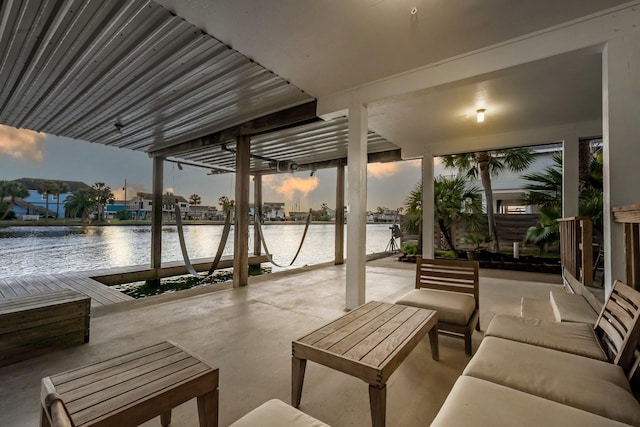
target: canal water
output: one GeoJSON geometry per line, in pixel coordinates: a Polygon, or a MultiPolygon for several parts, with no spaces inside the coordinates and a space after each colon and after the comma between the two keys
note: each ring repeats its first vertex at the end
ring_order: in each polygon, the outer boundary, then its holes
{"type": "MultiPolygon", "coordinates": [[[[150,264],[151,226],[56,226],[52,227],[16,227],[0,228],[0,279],[34,274],[38,275],[124,266],[150,264]]],[[[301,251],[295,263],[290,269],[332,261],[334,257],[334,224],[311,224],[301,251]]],[[[276,263],[288,266],[296,252],[304,230],[304,224],[267,224],[262,227],[266,243],[276,263]]],[[[186,225],[184,229],[186,245],[191,259],[215,256],[222,232],[223,225],[186,225]]],[[[391,237],[390,224],[368,224],[367,229],[366,254],[384,251],[391,237]]],[[[163,230],[162,247],[162,262],[182,260],[176,226],[164,226],[163,230]]],[[[224,255],[233,255],[233,227],[224,250],[224,255]]],[[[253,249],[253,235],[251,231],[249,248],[253,249]]],[[[272,271],[281,271],[285,269],[273,266],[272,271]]]]}

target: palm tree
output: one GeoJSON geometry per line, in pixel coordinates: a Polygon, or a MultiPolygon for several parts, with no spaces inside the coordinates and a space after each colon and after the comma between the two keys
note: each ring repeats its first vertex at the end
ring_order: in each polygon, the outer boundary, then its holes
{"type": "Polygon", "coordinates": [[[452,178],[439,177],[434,182],[434,213],[435,219],[450,249],[456,251],[455,243],[452,238],[452,230],[457,222],[463,221],[473,229],[478,229],[482,210],[482,202],[479,190],[476,186],[469,189],[466,188],[466,180],[460,176],[452,178]]]}
{"type": "Polygon", "coordinates": [[[13,211],[13,206],[16,199],[21,199],[29,196],[29,192],[21,183],[14,181],[0,181],[0,202],[6,197],[10,197],[9,203],[3,215],[0,219],[3,220],[8,216],[9,212],[13,211]]]}
{"type": "Polygon", "coordinates": [[[530,182],[524,185],[524,189],[528,191],[523,201],[528,205],[538,205],[542,207],[551,206],[561,206],[562,202],[562,183],[563,179],[562,172],[562,154],[556,154],[552,157],[553,163],[545,168],[540,172],[523,175],[522,178],[530,182]]]}
{"type": "Polygon", "coordinates": [[[56,199],[56,219],[60,218],[59,217],[60,195],[60,194],[69,192],[69,187],[67,183],[65,182],[54,182],[51,191],[52,189],[52,194],[54,194],[56,199]]]}
{"type": "Polygon", "coordinates": [[[234,200],[230,200],[227,196],[221,196],[219,199],[219,203],[223,211],[226,213],[230,212],[233,208],[235,203],[234,200]]]}
{"type": "Polygon", "coordinates": [[[46,210],[45,217],[45,222],[48,222],[49,214],[49,194],[53,194],[55,183],[51,181],[43,181],[39,183],[37,190],[39,194],[45,197],[45,206],[46,210]]]}
{"type": "MultiPolygon", "coordinates": [[[[555,243],[560,239],[558,219],[562,217],[562,157],[559,153],[553,156],[553,164],[547,167],[540,173],[527,174],[521,178],[531,181],[523,187],[530,191],[525,197],[524,202],[529,205],[539,205],[541,218],[539,225],[528,228],[525,238],[525,243],[532,243],[536,245],[543,251],[546,245],[555,243]]],[[[579,199],[579,214],[591,218],[593,223],[594,235],[601,240],[602,230],[602,155],[601,151],[597,150],[592,154],[587,183],[580,192],[579,199]]]]}
{"type": "Polygon", "coordinates": [[[76,217],[79,213],[82,218],[82,222],[86,222],[90,211],[96,206],[97,202],[94,188],[83,188],[72,193],[65,201],[64,205],[66,212],[72,217],[76,217]]]}
{"type": "Polygon", "coordinates": [[[421,183],[417,183],[405,200],[405,216],[402,223],[403,230],[407,233],[421,235],[422,225],[422,187],[421,183]]]}
{"type": "Polygon", "coordinates": [[[491,178],[496,176],[505,169],[515,172],[521,172],[527,169],[534,159],[534,154],[529,148],[514,148],[510,149],[491,151],[482,151],[470,153],[448,155],[442,157],[443,163],[446,167],[454,168],[468,177],[474,180],[479,176],[485,193],[488,228],[489,235],[492,240],[495,252],[499,251],[499,244],[495,221],[495,217],[493,203],[493,195],[491,182],[491,178]]]}
{"type": "Polygon", "coordinates": [[[201,197],[197,194],[192,194],[189,198],[189,204],[193,206],[196,206],[201,204],[201,197]]]}
{"type": "Polygon", "coordinates": [[[94,196],[96,201],[96,206],[98,210],[98,219],[100,222],[103,218],[103,214],[106,204],[113,203],[114,199],[114,195],[109,186],[107,186],[101,182],[95,182],[92,188],[94,196]]]}
{"type": "MultiPolygon", "coordinates": [[[[482,211],[481,198],[477,187],[466,189],[466,183],[463,177],[457,177],[452,179],[444,178],[439,178],[434,181],[434,217],[451,250],[456,250],[451,231],[454,225],[459,221],[463,221],[474,229],[478,228],[480,219],[479,215],[482,211]]],[[[405,199],[405,214],[402,226],[404,231],[411,234],[418,234],[421,248],[422,228],[422,186],[419,182],[405,199]]]]}

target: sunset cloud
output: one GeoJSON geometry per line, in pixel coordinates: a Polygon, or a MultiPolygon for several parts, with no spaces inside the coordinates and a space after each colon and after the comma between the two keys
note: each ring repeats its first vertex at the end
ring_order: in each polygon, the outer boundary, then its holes
{"type": "Polygon", "coordinates": [[[272,175],[264,177],[263,183],[288,199],[292,199],[298,194],[305,196],[317,188],[319,182],[317,177],[308,177],[306,178],[290,176],[285,177],[281,176],[272,175]]]}
{"type": "Polygon", "coordinates": [[[374,163],[368,164],[367,172],[370,177],[381,179],[395,175],[399,169],[399,163],[395,162],[391,162],[387,163],[374,163]]]}
{"type": "Polygon", "coordinates": [[[45,140],[46,134],[23,129],[19,129],[7,126],[0,125],[0,155],[4,156],[8,156],[16,159],[33,162],[42,162],[44,158],[45,140]]]}

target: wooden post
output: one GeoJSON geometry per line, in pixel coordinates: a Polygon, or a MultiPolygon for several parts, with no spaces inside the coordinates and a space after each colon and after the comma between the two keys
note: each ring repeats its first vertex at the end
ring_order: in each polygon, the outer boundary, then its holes
{"type": "MultiPolygon", "coordinates": [[[[263,213],[262,184],[262,175],[257,173],[254,177],[254,243],[253,254],[256,256],[261,255],[261,241],[260,236],[255,225],[255,221],[261,221],[263,213]]],[[[251,267],[261,268],[259,263],[257,264],[252,264],[251,267]]]]}
{"type": "Polygon", "coordinates": [[[345,217],[344,213],[345,203],[345,168],[344,164],[337,165],[336,178],[336,205],[335,228],[335,250],[334,265],[340,265],[344,263],[344,231],[345,217]]]}
{"type": "MultiPolygon", "coordinates": [[[[158,157],[153,157],[153,177],[152,216],[151,243],[151,269],[157,269],[161,267],[162,241],[162,209],[163,201],[162,197],[163,193],[163,172],[164,158],[158,157]]],[[[148,283],[159,285],[159,279],[148,280],[148,283]]]]}
{"type": "Polygon", "coordinates": [[[248,257],[249,213],[250,159],[250,137],[242,135],[237,137],[236,164],[235,205],[234,242],[233,287],[246,286],[248,283],[248,257]]]}

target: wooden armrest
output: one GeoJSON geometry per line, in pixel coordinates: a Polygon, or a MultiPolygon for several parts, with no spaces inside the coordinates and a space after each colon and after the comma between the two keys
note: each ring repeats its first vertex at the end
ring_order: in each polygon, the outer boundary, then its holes
{"type": "Polygon", "coordinates": [[[51,381],[50,377],[42,378],[41,402],[43,410],[43,416],[46,416],[49,420],[51,427],[75,427],[63,401],[56,391],[51,381]]]}
{"type": "Polygon", "coordinates": [[[45,401],[48,415],[49,415],[51,424],[52,427],[73,427],[73,424],[66,409],[63,402],[60,397],[57,393],[54,392],[49,394],[45,397],[45,401]]]}

